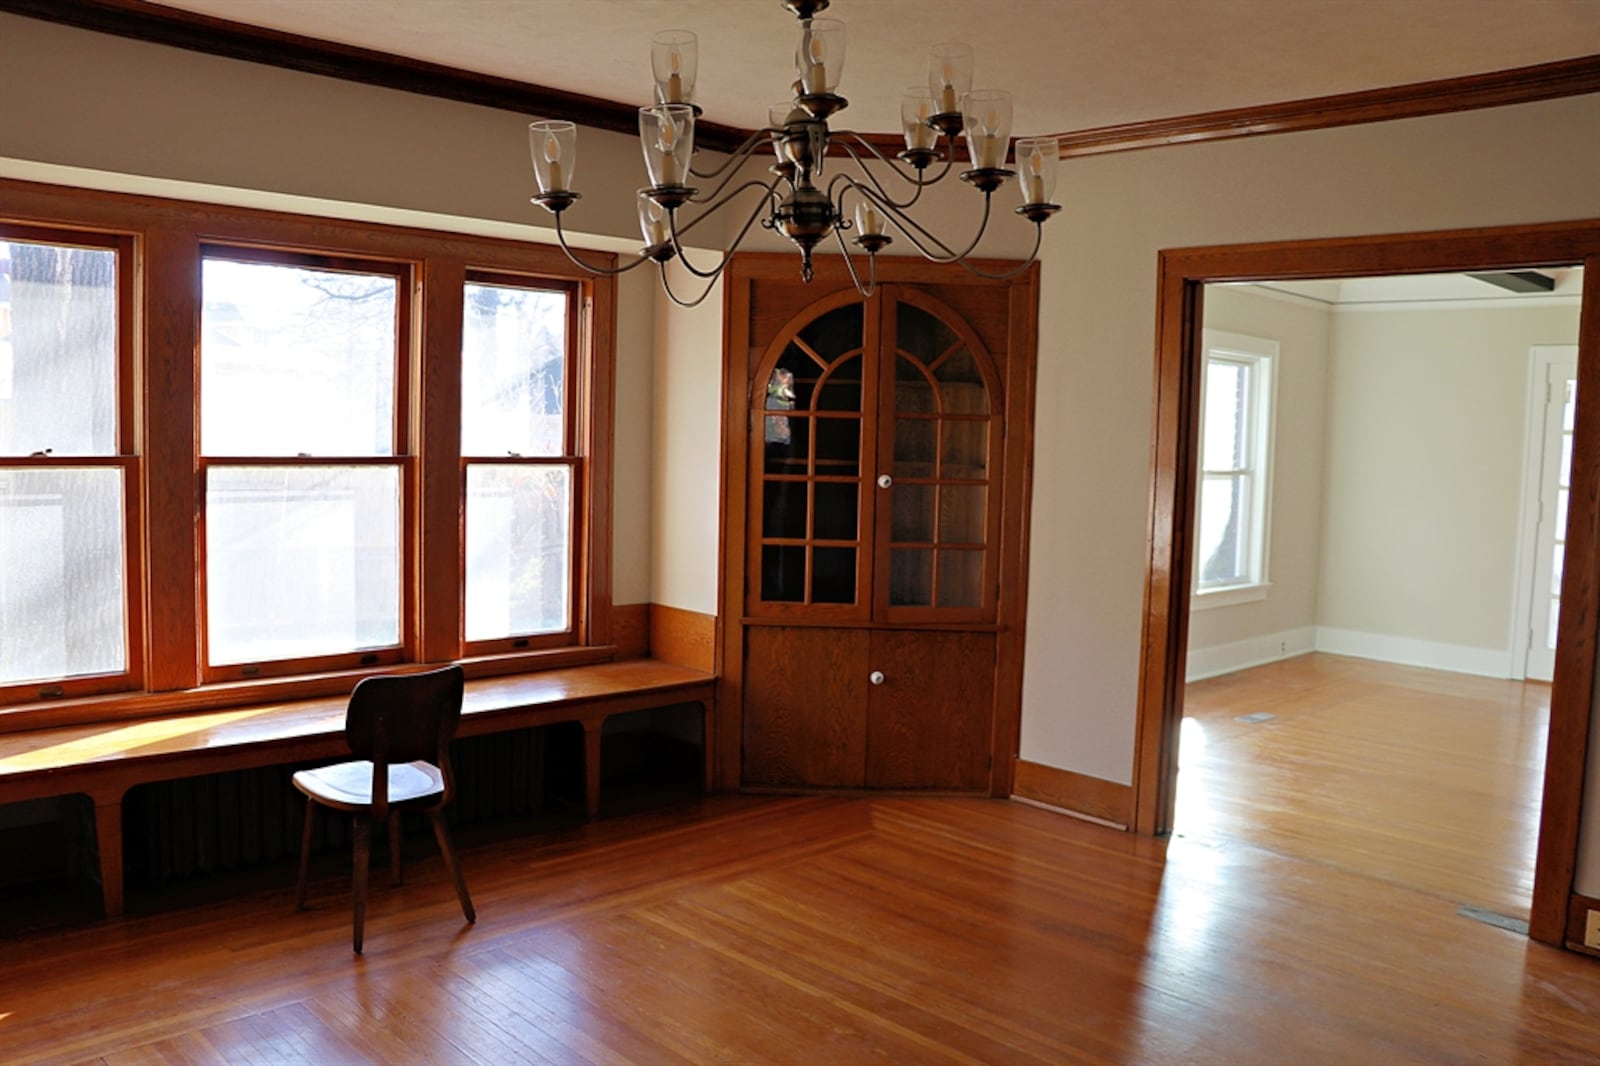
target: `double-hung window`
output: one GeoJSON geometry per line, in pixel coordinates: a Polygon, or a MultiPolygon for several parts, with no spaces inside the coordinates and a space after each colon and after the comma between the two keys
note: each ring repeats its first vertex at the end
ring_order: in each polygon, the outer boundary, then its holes
{"type": "Polygon", "coordinates": [[[367,263],[212,247],[203,255],[199,424],[204,522],[204,673],[208,680],[399,660],[405,638],[403,518],[408,491],[406,421],[396,416],[406,408],[401,338],[408,332],[405,271],[367,263]]]}
{"type": "Polygon", "coordinates": [[[1202,397],[1201,459],[1196,551],[1195,606],[1216,606],[1265,597],[1268,584],[1267,559],[1274,379],[1277,343],[1267,340],[1206,329],[1202,397]]]}
{"type": "Polygon", "coordinates": [[[574,627],[575,503],[581,469],[576,451],[571,399],[576,349],[577,287],[552,287],[501,274],[471,273],[464,288],[461,396],[461,450],[464,486],[464,637],[470,651],[483,652],[571,643],[574,627]]]}
{"type": "Polygon", "coordinates": [[[131,356],[132,242],[126,238],[0,226],[0,698],[51,698],[125,689],[141,677],[137,506],[141,465],[134,452],[131,356]]]}

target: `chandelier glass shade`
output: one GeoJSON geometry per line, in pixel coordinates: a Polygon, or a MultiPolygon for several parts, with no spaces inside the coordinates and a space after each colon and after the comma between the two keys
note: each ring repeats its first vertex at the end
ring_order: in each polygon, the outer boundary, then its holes
{"type": "Polygon", "coordinates": [[[891,159],[860,133],[830,128],[829,119],[848,105],[837,92],[845,64],[846,32],[841,20],[815,17],[829,0],[782,0],[800,21],[790,98],[770,108],[768,126],[753,133],[718,166],[705,172],[694,168],[694,124],[702,110],[693,102],[698,68],[697,39],[691,31],[673,30],[656,34],[650,47],[655,101],[639,109],[639,139],[649,184],[638,192],[638,219],[645,248],[617,268],[586,263],[566,242],[562,215],[580,196],[572,184],[577,160],[577,129],[571,121],[543,120],[529,124],[530,148],[537,192],[531,200],[553,213],[558,241],[575,264],[596,273],[622,273],[649,261],[659,265],[663,288],[675,302],[690,307],[704,299],[736,250],[756,223],[786,237],[800,253],[802,278],[812,280],[814,249],[833,236],[858,290],[869,296],[876,284],[876,256],[899,236],[929,261],[959,263],[979,275],[990,275],[968,261],[990,223],[992,195],[1016,177],[1022,202],[1015,212],[1035,224],[1034,245],[1019,271],[1036,258],[1044,224],[1060,207],[1053,202],[1060,145],[1051,137],[1018,139],[1011,170],[1012,97],[1003,90],[973,89],[974,52],[966,43],[940,43],[931,50],[927,83],[906,89],[899,110],[905,147],[891,159]],[[975,236],[961,249],[945,243],[910,215],[924,189],[945,179],[957,164],[956,137],[964,138],[967,168],[957,176],[982,194],[983,208],[975,236]],[[742,226],[714,265],[692,263],[681,238],[704,220],[740,201],[752,204],[742,226]],[[742,164],[768,144],[776,157],[767,179],[732,183],[742,164]],[[705,284],[698,296],[683,299],[673,289],[666,266],[674,259],[705,284]],[[859,271],[850,247],[867,257],[867,270],[859,271]]]}

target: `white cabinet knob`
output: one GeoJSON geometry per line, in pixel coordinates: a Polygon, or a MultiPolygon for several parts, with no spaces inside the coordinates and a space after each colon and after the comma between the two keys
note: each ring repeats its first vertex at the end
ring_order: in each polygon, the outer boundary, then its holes
{"type": "Polygon", "coordinates": [[[877,484],[879,488],[886,489],[891,488],[894,482],[892,476],[888,474],[880,474],[877,479],[877,484]]]}
{"type": "Polygon", "coordinates": [[[883,671],[872,671],[869,675],[869,681],[874,685],[882,685],[886,679],[883,671]]]}

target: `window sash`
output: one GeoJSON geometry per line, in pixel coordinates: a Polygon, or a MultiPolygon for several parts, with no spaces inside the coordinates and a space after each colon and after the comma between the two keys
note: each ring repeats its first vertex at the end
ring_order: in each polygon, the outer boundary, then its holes
{"type": "Polygon", "coordinates": [[[1250,338],[1234,338],[1262,348],[1260,352],[1239,352],[1208,342],[1201,401],[1202,425],[1199,479],[1196,496],[1195,592],[1203,594],[1262,587],[1266,584],[1267,515],[1269,486],[1267,471],[1271,426],[1271,380],[1274,343],[1250,338]],[[1213,368],[1235,371],[1238,389],[1232,403],[1222,408],[1212,389],[1224,376],[1212,373],[1213,368]],[[1207,433],[1224,431],[1234,442],[1233,448],[1215,449],[1207,444],[1207,433]],[[1216,461],[1224,458],[1233,460],[1228,466],[1216,461]],[[1227,507],[1225,514],[1216,513],[1218,507],[1227,507]]]}

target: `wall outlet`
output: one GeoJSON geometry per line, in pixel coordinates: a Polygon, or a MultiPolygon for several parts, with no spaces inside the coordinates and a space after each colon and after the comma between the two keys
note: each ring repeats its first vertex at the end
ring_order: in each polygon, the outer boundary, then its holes
{"type": "Polygon", "coordinates": [[[1590,909],[1587,915],[1587,924],[1585,938],[1585,946],[1594,949],[1600,949],[1600,910],[1590,909]]]}

